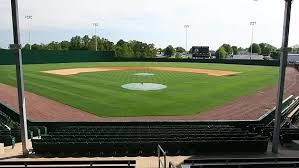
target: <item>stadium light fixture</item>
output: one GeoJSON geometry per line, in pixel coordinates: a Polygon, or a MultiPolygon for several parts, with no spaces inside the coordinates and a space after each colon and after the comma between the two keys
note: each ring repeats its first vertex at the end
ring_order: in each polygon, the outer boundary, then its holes
{"type": "Polygon", "coordinates": [[[255,23],[257,22],[253,21],[251,22],[250,23],[251,28],[252,26],[251,38],[251,47],[250,60],[252,58],[253,52],[253,46],[252,45],[253,45],[254,31],[254,26],[257,24],[255,23]]]}
{"type": "Polygon", "coordinates": [[[97,27],[100,25],[97,23],[92,23],[92,24],[95,28],[95,50],[97,51],[98,50],[97,45],[98,45],[97,42],[97,27]]]}
{"type": "Polygon", "coordinates": [[[184,25],[186,36],[185,35],[186,45],[185,43],[186,51],[186,55],[188,52],[188,28],[191,26],[189,25],[184,25]]]}
{"type": "Polygon", "coordinates": [[[31,51],[31,35],[30,24],[30,20],[32,20],[32,16],[31,15],[28,15],[24,17],[28,20],[28,40],[29,48],[31,51]]]}

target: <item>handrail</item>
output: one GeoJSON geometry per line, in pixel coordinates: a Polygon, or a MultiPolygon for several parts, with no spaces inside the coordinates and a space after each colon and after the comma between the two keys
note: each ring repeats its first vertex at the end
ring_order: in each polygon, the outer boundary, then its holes
{"type": "Polygon", "coordinates": [[[169,168],[177,168],[174,163],[170,162],[169,163],[169,168]]]}
{"type": "Polygon", "coordinates": [[[166,168],[166,153],[160,145],[157,146],[158,161],[158,168],[161,168],[161,164],[163,168],[166,168]],[[161,157],[161,153],[162,151],[164,163],[163,162],[160,158],[161,157]]]}

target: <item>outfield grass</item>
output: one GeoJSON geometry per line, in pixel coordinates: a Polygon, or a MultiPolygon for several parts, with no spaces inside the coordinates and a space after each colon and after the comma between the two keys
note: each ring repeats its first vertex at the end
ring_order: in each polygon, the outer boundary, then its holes
{"type": "MultiPolygon", "coordinates": [[[[236,99],[241,96],[247,95],[260,89],[274,85],[277,80],[278,68],[274,67],[216,64],[184,63],[163,63],[117,62],[107,63],[83,63],[28,65],[24,65],[24,70],[25,90],[35,93],[88,112],[101,116],[154,116],[177,115],[188,115],[198,113],[231,101],[236,99]],[[168,71],[140,70],[115,71],[103,72],[83,73],[75,75],[63,76],[43,73],[39,71],[70,68],[100,67],[103,66],[158,66],[177,67],[198,68],[237,71],[242,73],[232,76],[224,76],[220,77],[201,74],[168,71]],[[149,82],[165,84],[169,87],[163,90],[155,91],[131,91],[119,87],[123,84],[132,82],[149,82]],[[137,72],[147,72],[154,73],[154,76],[133,76],[137,72]]],[[[15,66],[0,66],[0,83],[16,86],[15,75],[15,66]]]]}

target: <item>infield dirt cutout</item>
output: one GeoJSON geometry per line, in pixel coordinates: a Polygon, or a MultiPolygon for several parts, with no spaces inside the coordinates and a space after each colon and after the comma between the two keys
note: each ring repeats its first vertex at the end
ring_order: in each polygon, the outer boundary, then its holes
{"type": "Polygon", "coordinates": [[[66,75],[64,76],[71,75],[82,73],[95,72],[111,71],[124,70],[158,70],[167,71],[186,72],[194,73],[207,74],[213,76],[223,76],[239,74],[240,72],[231,71],[219,70],[204,69],[190,68],[185,68],[165,67],[160,67],[142,66],[123,66],[119,67],[105,67],[85,68],[81,68],[65,69],[53,70],[45,71],[41,71],[45,73],[60,75],[66,75]]]}

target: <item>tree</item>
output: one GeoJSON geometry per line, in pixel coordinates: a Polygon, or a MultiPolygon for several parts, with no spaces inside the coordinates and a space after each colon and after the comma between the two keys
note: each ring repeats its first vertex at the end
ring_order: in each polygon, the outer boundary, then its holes
{"type": "Polygon", "coordinates": [[[61,48],[60,43],[53,41],[47,45],[45,45],[45,48],[48,50],[61,50],[61,48]]]}
{"type": "Polygon", "coordinates": [[[175,54],[175,58],[182,58],[183,54],[182,56],[182,53],[176,52],[175,54]]]}
{"type": "Polygon", "coordinates": [[[236,55],[238,52],[238,47],[236,46],[232,46],[233,54],[234,55],[236,55]]]}
{"type": "Polygon", "coordinates": [[[121,46],[125,44],[127,44],[127,42],[122,39],[120,39],[116,44],[116,45],[121,46]]]}
{"type": "Polygon", "coordinates": [[[271,58],[275,59],[279,59],[280,55],[280,50],[276,50],[276,51],[271,52],[270,57],[271,55],[271,58]]]}
{"type": "Polygon", "coordinates": [[[216,58],[218,59],[222,59],[228,55],[227,52],[226,52],[224,47],[222,45],[216,52],[216,58]]]}
{"type": "Polygon", "coordinates": [[[259,45],[259,44],[254,43],[248,48],[248,52],[251,52],[251,46],[252,48],[252,52],[254,53],[261,54],[261,49],[259,45]]]}
{"type": "Polygon", "coordinates": [[[177,47],[175,48],[176,52],[180,53],[184,53],[186,50],[182,47],[177,47]]]}
{"type": "Polygon", "coordinates": [[[229,55],[233,53],[233,50],[230,44],[223,44],[222,46],[225,50],[228,56],[229,55]]]}
{"type": "Polygon", "coordinates": [[[70,42],[66,41],[62,41],[60,42],[61,50],[69,50],[70,48],[70,42]]]}
{"type": "Polygon", "coordinates": [[[157,49],[156,49],[154,44],[148,44],[149,50],[148,56],[151,57],[156,57],[157,55],[157,51],[158,53],[157,49]]]}
{"type": "Polygon", "coordinates": [[[166,47],[164,51],[164,55],[170,57],[174,55],[175,51],[175,50],[172,45],[170,45],[166,47]]]}
{"type": "Polygon", "coordinates": [[[134,56],[138,58],[148,58],[155,57],[157,55],[157,51],[154,45],[155,44],[149,44],[134,40],[133,41],[129,41],[129,45],[132,49],[134,53],[134,56]]]}
{"type": "Polygon", "coordinates": [[[158,53],[162,53],[163,51],[163,49],[162,48],[158,48],[157,51],[158,53]]]}
{"type": "Polygon", "coordinates": [[[88,45],[88,50],[96,50],[96,37],[98,41],[99,39],[99,38],[95,36],[92,36],[92,37],[88,45]]]}
{"type": "Polygon", "coordinates": [[[134,53],[134,56],[137,58],[142,58],[146,57],[146,52],[145,54],[146,47],[145,49],[145,44],[139,41],[133,40],[128,42],[130,43],[129,44],[132,49],[134,53]]]}
{"type": "Polygon", "coordinates": [[[30,44],[24,44],[26,45],[22,48],[28,50],[30,49],[30,44]]]}
{"type": "Polygon", "coordinates": [[[269,44],[265,43],[260,43],[259,45],[261,49],[261,54],[265,56],[271,55],[270,54],[270,53],[276,50],[277,50],[277,48],[269,44]]]}
{"type": "Polygon", "coordinates": [[[80,49],[87,50],[89,46],[89,44],[91,40],[88,35],[85,35],[82,39],[82,48],[80,49]]]}
{"type": "Polygon", "coordinates": [[[42,49],[39,47],[41,46],[37,44],[33,44],[31,47],[32,50],[37,50],[42,49]]]}
{"type": "Polygon", "coordinates": [[[115,46],[114,49],[116,53],[116,56],[119,57],[123,57],[127,58],[134,57],[134,53],[132,49],[129,45],[129,43],[124,41],[125,40],[119,40],[115,46]]]}
{"type": "Polygon", "coordinates": [[[97,45],[98,51],[109,51],[113,50],[114,43],[109,41],[108,39],[97,37],[97,41],[98,47],[97,45]]]}
{"type": "Polygon", "coordinates": [[[79,36],[74,36],[76,37],[72,37],[70,41],[70,49],[73,50],[80,50],[82,45],[81,44],[81,37],[79,36]]]}
{"type": "MultiPolygon", "coordinates": [[[[99,36],[94,36],[91,38],[87,35],[86,35],[81,38],[80,36],[75,36],[70,39],[70,41],[63,41],[59,42],[53,41],[47,44],[36,44],[32,45],[32,50],[95,50],[96,46],[96,39],[97,41],[97,47],[98,51],[115,51],[117,56],[120,57],[132,57],[143,58],[156,57],[157,53],[157,49],[156,49],[154,44],[149,44],[134,40],[132,41],[127,42],[121,39],[115,44],[107,39],[98,37],[99,36]]],[[[24,49],[29,49],[29,44],[24,45],[24,49]]]]}

